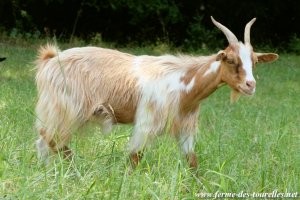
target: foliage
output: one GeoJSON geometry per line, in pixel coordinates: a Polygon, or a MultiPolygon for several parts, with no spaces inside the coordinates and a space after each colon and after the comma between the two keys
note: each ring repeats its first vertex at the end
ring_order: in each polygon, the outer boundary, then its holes
{"type": "Polygon", "coordinates": [[[298,37],[296,36],[298,35],[293,35],[289,43],[289,50],[295,53],[300,54],[300,38],[298,37]]]}
{"type": "Polygon", "coordinates": [[[188,36],[186,40],[184,41],[186,45],[194,50],[199,49],[210,49],[221,48],[224,46],[223,44],[226,39],[217,39],[215,38],[218,38],[218,33],[217,29],[209,30],[205,27],[202,25],[203,17],[204,16],[196,15],[193,20],[189,25],[187,31],[188,36]]]}
{"type": "Polygon", "coordinates": [[[16,31],[32,35],[37,33],[41,36],[51,37],[55,34],[57,38],[68,38],[79,37],[85,39],[89,38],[91,33],[100,33],[103,41],[115,42],[126,45],[129,43],[134,43],[142,45],[146,43],[160,41],[190,49],[195,49],[203,47],[214,48],[223,43],[225,38],[219,34],[216,39],[216,33],[219,33],[209,20],[211,15],[227,26],[242,40],[243,34],[243,30],[245,23],[254,17],[258,18],[252,33],[252,38],[255,43],[272,46],[281,46],[283,50],[289,48],[288,43],[293,34],[300,32],[300,27],[294,24],[299,24],[300,16],[300,2],[291,0],[284,1],[280,0],[252,1],[229,0],[225,2],[221,0],[210,1],[200,0],[183,1],[177,0],[108,0],[104,1],[98,0],[85,0],[81,1],[71,0],[30,0],[26,1],[18,0],[0,0],[0,28],[4,29],[7,33],[16,31]]]}

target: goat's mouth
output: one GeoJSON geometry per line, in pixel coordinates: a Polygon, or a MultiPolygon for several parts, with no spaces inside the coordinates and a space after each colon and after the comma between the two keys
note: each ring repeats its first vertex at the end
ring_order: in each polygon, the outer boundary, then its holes
{"type": "Polygon", "coordinates": [[[246,88],[239,85],[238,88],[239,93],[243,94],[241,95],[249,96],[253,95],[255,92],[255,88],[246,88]]]}

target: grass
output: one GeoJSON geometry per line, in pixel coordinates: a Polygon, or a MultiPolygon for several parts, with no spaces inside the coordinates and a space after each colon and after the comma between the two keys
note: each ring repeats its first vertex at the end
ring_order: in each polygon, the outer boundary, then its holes
{"type": "MultiPolygon", "coordinates": [[[[75,136],[71,145],[76,154],[75,160],[69,163],[64,161],[58,156],[49,167],[45,167],[36,159],[35,142],[37,135],[34,126],[34,108],[36,101],[36,90],[34,80],[35,73],[33,62],[38,44],[22,44],[0,43],[0,56],[7,56],[7,60],[0,63],[0,199],[195,199],[202,193],[210,193],[271,192],[275,190],[279,192],[300,192],[300,84],[300,57],[287,54],[281,55],[280,60],[275,63],[257,66],[256,75],[258,87],[255,96],[249,98],[243,97],[235,105],[230,105],[229,100],[230,90],[226,87],[221,88],[202,103],[199,125],[200,133],[197,138],[196,152],[199,157],[200,165],[197,173],[189,170],[186,162],[173,139],[165,136],[158,138],[146,152],[142,162],[131,175],[128,174],[129,164],[125,149],[132,130],[131,126],[117,126],[111,135],[103,136],[98,128],[91,128],[85,131],[86,136],[75,136]]],[[[126,49],[137,54],[146,52],[153,53],[158,53],[148,49],[126,49]]]]}

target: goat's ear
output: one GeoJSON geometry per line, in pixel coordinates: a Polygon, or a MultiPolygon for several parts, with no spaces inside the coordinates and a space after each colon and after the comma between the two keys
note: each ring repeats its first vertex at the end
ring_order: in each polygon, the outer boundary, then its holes
{"type": "Polygon", "coordinates": [[[277,55],[279,54],[271,53],[255,53],[256,57],[257,55],[258,63],[260,63],[271,62],[277,60],[279,56],[277,55]]]}
{"type": "Polygon", "coordinates": [[[221,61],[222,60],[227,56],[225,51],[222,50],[218,52],[216,57],[216,61],[221,61]]]}

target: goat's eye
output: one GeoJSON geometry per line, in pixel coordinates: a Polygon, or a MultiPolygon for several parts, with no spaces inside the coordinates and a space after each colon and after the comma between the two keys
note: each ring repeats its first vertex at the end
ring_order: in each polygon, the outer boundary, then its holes
{"type": "Polygon", "coordinates": [[[235,61],[233,60],[235,59],[227,59],[227,63],[231,65],[236,65],[235,61]]]}

